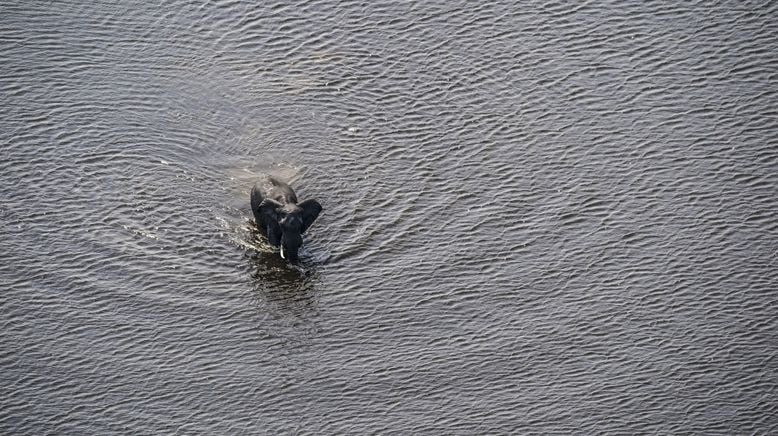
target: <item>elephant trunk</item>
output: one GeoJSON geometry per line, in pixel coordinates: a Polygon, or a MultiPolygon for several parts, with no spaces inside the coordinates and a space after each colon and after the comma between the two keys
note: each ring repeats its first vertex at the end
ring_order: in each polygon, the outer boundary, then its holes
{"type": "Polygon", "coordinates": [[[298,258],[298,253],[299,249],[302,244],[302,237],[296,236],[283,235],[280,245],[280,255],[283,259],[287,259],[295,262],[298,258]]]}

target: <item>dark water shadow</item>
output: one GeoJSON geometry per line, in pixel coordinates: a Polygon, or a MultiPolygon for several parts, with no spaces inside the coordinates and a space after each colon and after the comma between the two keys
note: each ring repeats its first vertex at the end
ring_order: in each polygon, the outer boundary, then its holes
{"type": "Polygon", "coordinates": [[[246,251],[246,260],[249,264],[251,283],[256,300],[256,309],[266,321],[262,328],[272,335],[284,339],[284,342],[307,342],[319,332],[317,321],[319,315],[317,294],[318,274],[315,267],[303,258],[299,264],[292,264],[281,258],[277,252],[271,250],[263,236],[253,228],[251,234],[255,247],[265,247],[246,251]]]}

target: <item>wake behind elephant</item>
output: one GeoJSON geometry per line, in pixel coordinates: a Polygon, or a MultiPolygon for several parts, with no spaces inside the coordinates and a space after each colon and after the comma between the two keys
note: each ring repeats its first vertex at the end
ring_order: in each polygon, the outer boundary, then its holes
{"type": "Polygon", "coordinates": [[[314,222],[323,208],[315,199],[309,199],[299,203],[294,190],[287,184],[271,176],[266,176],[257,182],[251,190],[251,208],[259,229],[273,246],[280,247],[280,254],[282,258],[295,262],[298,258],[298,252],[302,244],[302,235],[314,222]]]}

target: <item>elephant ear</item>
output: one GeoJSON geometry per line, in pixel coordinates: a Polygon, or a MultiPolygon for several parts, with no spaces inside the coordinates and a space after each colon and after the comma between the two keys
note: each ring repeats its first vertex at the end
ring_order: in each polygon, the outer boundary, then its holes
{"type": "Polygon", "coordinates": [[[262,218],[262,222],[257,224],[264,227],[267,236],[271,244],[276,246],[280,243],[281,237],[281,230],[278,221],[279,215],[278,210],[283,207],[281,203],[271,199],[263,199],[258,208],[258,215],[262,218]]]}
{"type": "Polygon", "coordinates": [[[258,207],[259,214],[262,218],[270,222],[277,222],[278,218],[278,209],[282,208],[282,204],[270,198],[262,200],[258,207]]]}
{"type": "Polygon", "coordinates": [[[303,209],[302,218],[303,216],[303,227],[302,232],[305,232],[313,223],[321,212],[323,208],[317,201],[313,199],[309,199],[302,202],[297,205],[303,209]]]}

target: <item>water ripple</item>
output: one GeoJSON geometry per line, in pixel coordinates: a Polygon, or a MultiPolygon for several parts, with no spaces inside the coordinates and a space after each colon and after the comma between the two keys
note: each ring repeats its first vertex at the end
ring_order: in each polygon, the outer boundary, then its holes
{"type": "Polygon", "coordinates": [[[12,2],[2,7],[0,92],[3,96],[0,173],[0,280],[3,284],[1,429],[8,434],[234,433],[238,434],[425,433],[775,433],[775,337],[778,156],[773,79],[778,48],[769,31],[775,4],[740,4],[547,3],[534,5],[443,3],[246,4],[227,0],[200,5],[183,3],[43,4],[12,2]],[[263,172],[290,180],[301,198],[317,198],[326,209],[307,235],[300,266],[285,264],[255,229],[248,205],[248,189],[263,172]]]}

